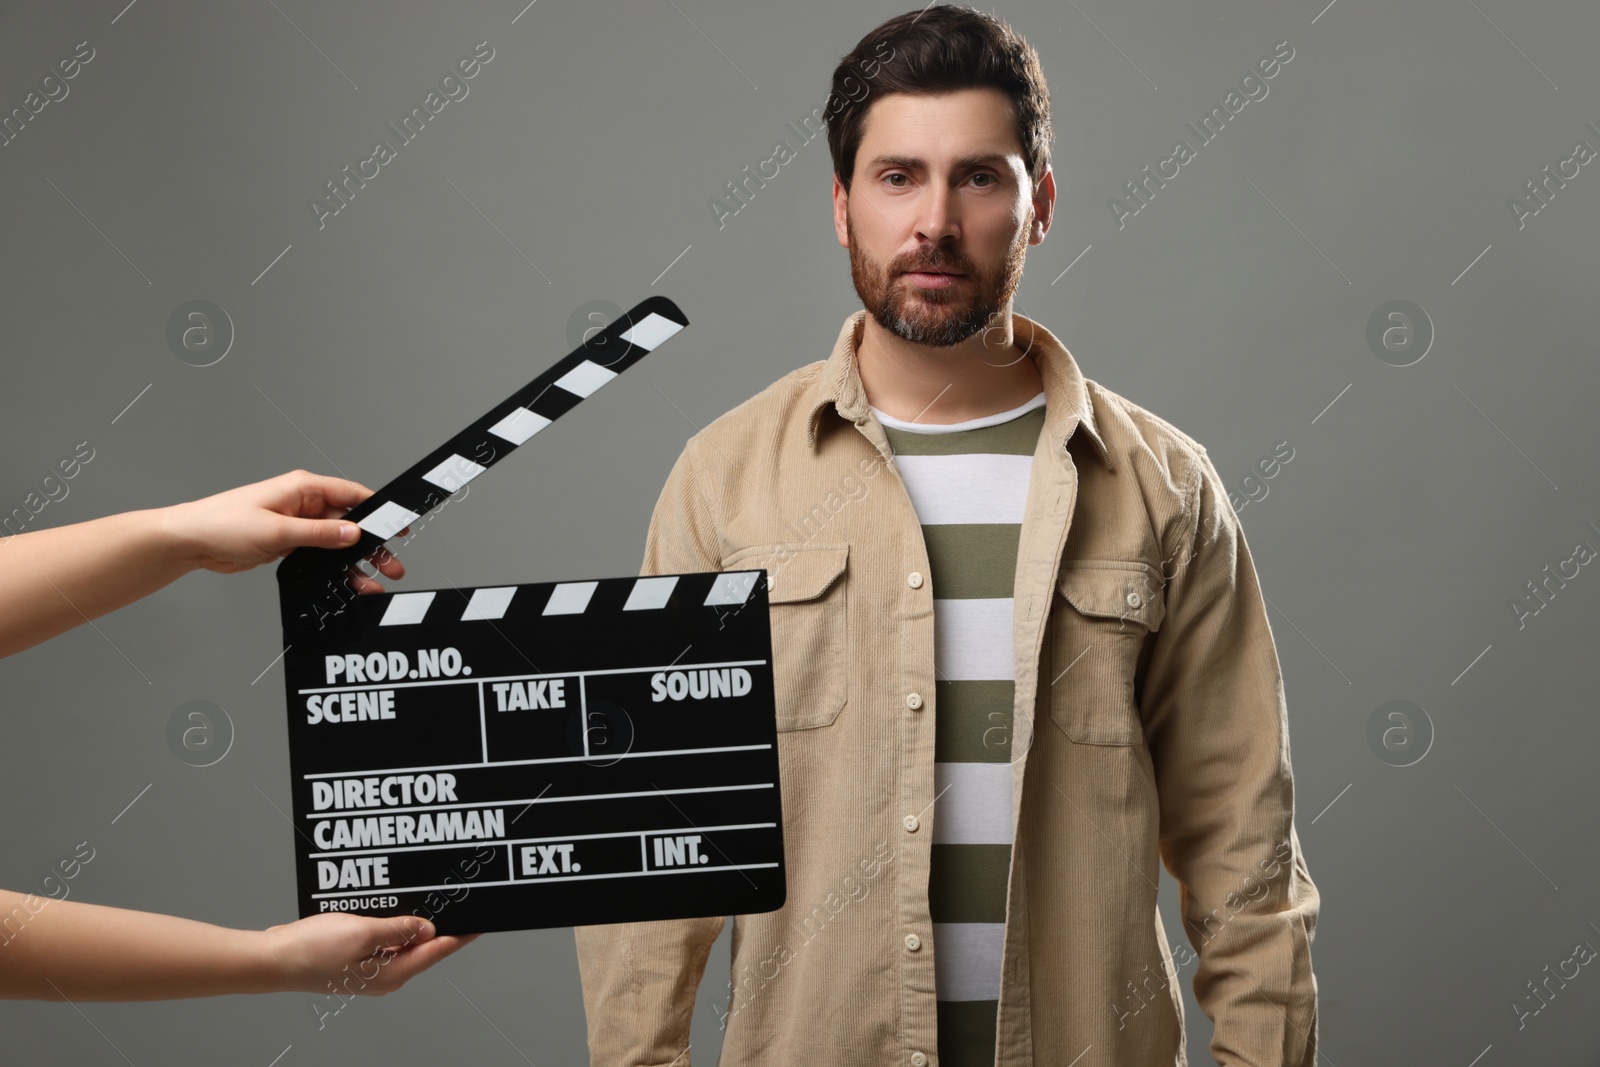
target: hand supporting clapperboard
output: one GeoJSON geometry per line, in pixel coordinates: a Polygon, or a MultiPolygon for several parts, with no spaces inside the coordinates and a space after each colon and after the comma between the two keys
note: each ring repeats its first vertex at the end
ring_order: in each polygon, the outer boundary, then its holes
{"type": "Polygon", "coordinates": [[[348,513],[363,535],[346,549],[295,551],[279,567],[298,884],[302,917],[332,912],[421,917],[449,934],[772,911],[785,899],[774,694],[764,571],[713,572],[358,595],[347,585],[347,570],[682,329],[688,321],[672,301],[658,295],[639,304],[348,513]]]}

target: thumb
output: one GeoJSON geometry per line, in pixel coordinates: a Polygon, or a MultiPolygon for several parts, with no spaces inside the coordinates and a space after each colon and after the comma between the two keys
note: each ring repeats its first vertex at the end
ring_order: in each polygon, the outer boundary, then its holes
{"type": "Polygon", "coordinates": [[[401,946],[423,943],[432,939],[437,933],[436,929],[432,923],[420,918],[411,918],[402,923],[397,924],[390,920],[385,920],[389,925],[392,934],[396,925],[400,928],[401,946]]]}
{"type": "Polygon", "coordinates": [[[301,546],[328,548],[346,547],[357,542],[360,536],[360,531],[356,524],[344,520],[328,519],[290,519],[288,526],[288,544],[296,547],[301,546]]]}

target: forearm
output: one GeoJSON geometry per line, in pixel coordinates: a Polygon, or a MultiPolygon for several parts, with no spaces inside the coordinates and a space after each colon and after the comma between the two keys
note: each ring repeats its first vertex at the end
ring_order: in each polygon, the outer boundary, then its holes
{"type": "Polygon", "coordinates": [[[0,657],[18,652],[148,595],[198,566],[198,557],[188,552],[178,532],[171,527],[169,509],[151,509],[122,513],[59,528],[23,533],[0,539],[0,657]]]}
{"type": "Polygon", "coordinates": [[[0,997],[11,999],[148,1000],[276,991],[286,987],[287,980],[268,948],[269,938],[262,932],[236,930],[181,918],[0,891],[0,997]]]}

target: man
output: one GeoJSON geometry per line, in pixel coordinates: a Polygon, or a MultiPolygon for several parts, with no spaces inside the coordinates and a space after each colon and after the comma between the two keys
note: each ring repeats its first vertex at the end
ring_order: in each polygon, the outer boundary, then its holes
{"type": "MultiPolygon", "coordinates": [[[[762,567],[769,573],[788,893],[780,911],[736,917],[723,1064],[1039,1065],[1129,1067],[1185,1063],[1179,973],[1156,907],[1159,861],[1178,879],[1197,999],[1216,1024],[1212,1050],[1220,1065],[1312,1065],[1316,1055],[1316,988],[1308,952],[1320,903],[1296,840],[1284,690],[1255,569],[1223,486],[1203,447],[1164,421],[1087,379],[1052,333],[1010,309],[1027,246],[1044,240],[1053,209],[1048,95],[1035,52],[1001,22],[975,11],[943,6],[895,18],[869,33],[834,73],[834,97],[867,56],[890,56],[830,122],[835,226],[865,309],[847,318],[829,359],[796,370],[692,437],[672,471],[654,513],[645,551],[645,574],[762,567]]],[[[594,1064],[685,1064],[696,987],[722,918],[582,928],[576,932],[594,1064]]]]}

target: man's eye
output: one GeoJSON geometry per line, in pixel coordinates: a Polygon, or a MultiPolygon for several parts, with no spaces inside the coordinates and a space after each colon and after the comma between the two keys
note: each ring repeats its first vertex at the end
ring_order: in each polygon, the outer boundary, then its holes
{"type": "Polygon", "coordinates": [[[980,172],[972,176],[973,180],[982,179],[986,179],[986,182],[980,183],[980,187],[989,187],[997,183],[997,179],[993,174],[986,172],[980,172]]]}
{"type": "Polygon", "coordinates": [[[888,182],[894,187],[898,188],[903,186],[896,183],[894,179],[904,179],[907,177],[903,173],[895,172],[885,176],[884,181],[888,182]]]}

